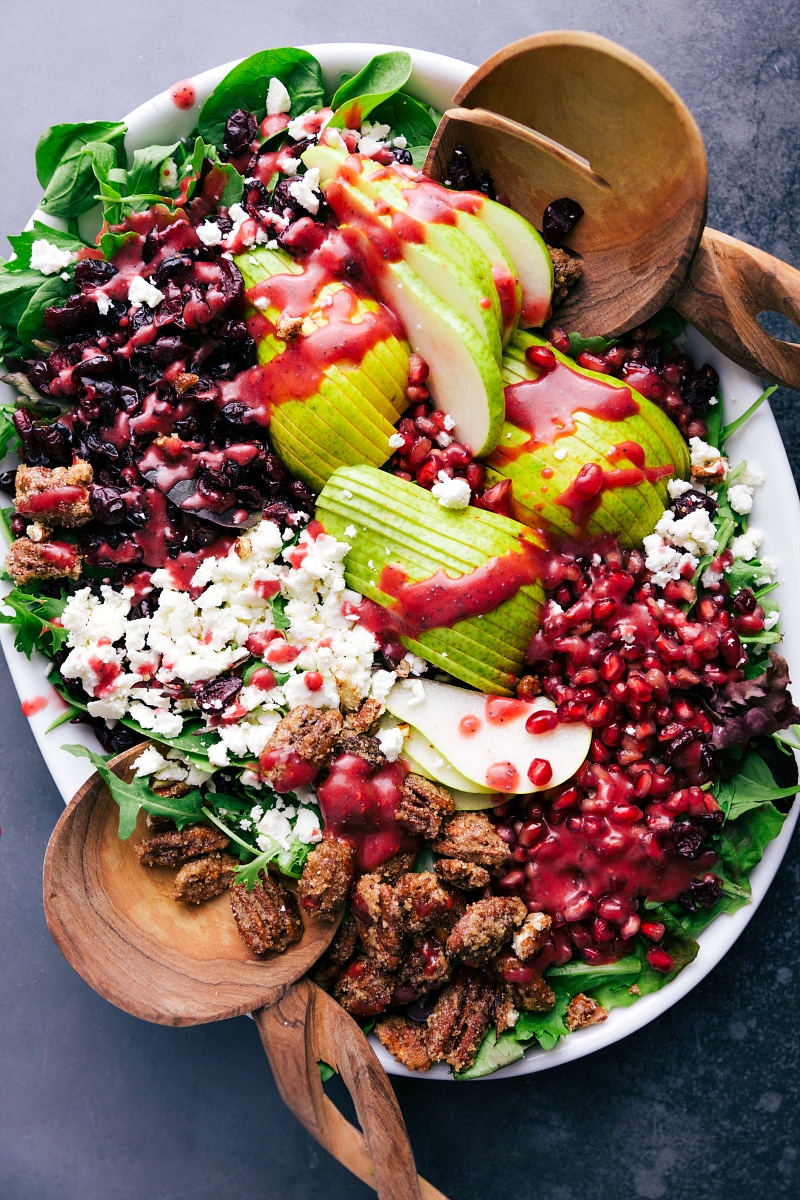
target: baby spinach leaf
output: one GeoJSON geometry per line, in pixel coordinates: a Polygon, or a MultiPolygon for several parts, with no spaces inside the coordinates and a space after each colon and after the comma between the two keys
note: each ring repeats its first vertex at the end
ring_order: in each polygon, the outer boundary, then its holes
{"type": "Polygon", "coordinates": [[[277,595],[270,599],[270,606],[275,629],[283,631],[288,630],[291,623],[285,612],[288,599],[281,595],[277,595]]]}
{"type": "MultiPolygon", "coordinates": [[[[12,445],[16,445],[19,440],[12,420],[13,414],[16,409],[16,405],[2,405],[0,408],[0,458],[4,457],[12,445]]],[[[12,515],[14,511],[13,507],[10,511],[12,515]]],[[[8,531],[10,536],[10,528],[8,531]]]]}
{"type": "Polygon", "coordinates": [[[180,797],[157,796],[144,779],[134,779],[128,783],[118,777],[109,766],[105,759],[82,745],[68,745],[61,748],[74,756],[88,758],[108,787],[112,797],[119,807],[119,820],[118,835],[121,840],[127,840],[134,832],[140,807],[153,815],[169,818],[174,821],[178,829],[203,820],[202,796],[198,788],[180,797]]]}
{"type": "Polygon", "coordinates": [[[123,122],[101,122],[53,125],[39,140],[36,150],[36,171],[38,179],[45,191],[39,206],[52,215],[62,217],[75,217],[91,208],[94,202],[95,181],[90,158],[84,155],[85,147],[91,143],[107,143],[112,149],[118,165],[124,167],[124,139],[127,129],[123,122]]]}
{"type": "Polygon", "coordinates": [[[779,799],[793,796],[800,792],[800,784],[784,788],[776,787],[772,774],[767,764],[760,755],[749,752],[733,778],[719,785],[717,792],[717,799],[727,819],[732,821],[748,811],[779,799]]]}
{"type": "Polygon", "coordinates": [[[767,802],[744,812],[734,821],[726,822],[719,836],[718,853],[726,878],[735,884],[749,888],[748,879],[749,872],[760,862],[765,848],[780,832],[786,815],[779,812],[771,802],[767,802]]]}
{"type": "Polygon", "coordinates": [[[454,1073],[454,1078],[458,1081],[466,1081],[486,1076],[524,1057],[525,1049],[516,1038],[513,1030],[506,1031],[498,1038],[493,1030],[490,1030],[483,1039],[475,1061],[472,1066],[459,1073],[454,1073]]]}
{"type": "Polygon", "coordinates": [[[225,181],[223,188],[218,188],[215,193],[219,204],[229,207],[241,199],[244,184],[243,178],[231,164],[224,164],[219,161],[219,155],[215,146],[207,143],[202,137],[198,137],[195,141],[190,160],[190,171],[195,177],[186,190],[187,199],[192,199],[197,193],[204,161],[208,159],[213,165],[213,169],[218,179],[223,176],[225,181]]]}
{"type": "Polygon", "coordinates": [[[130,194],[147,193],[154,193],[158,191],[160,182],[160,171],[162,166],[174,153],[180,143],[176,142],[168,146],[160,145],[153,145],[135,151],[132,164],[128,172],[127,187],[130,194]]]}
{"type": "Polygon", "coordinates": [[[31,344],[35,336],[44,331],[44,313],[46,308],[56,305],[70,294],[73,289],[71,279],[65,280],[58,274],[45,279],[30,298],[17,324],[17,336],[23,345],[31,344]]]}
{"type": "Polygon", "coordinates": [[[569,336],[570,347],[569,354],[575,358],[585,351],[596,354],[602,354],[618,343],[614,340],[605,338],[599,335],[585,338],[578,333],[572,332],[569,336]]]}
{"type": "Polygon", "coordinates": [[[66,604],[66,597],[56,598],[38,596],[28,589],[29,585],[14,588],[0,603],[13,611],[9,613],[0,609],[0,623],[15,627],[15,648],[29,658],[35,649],[50,657],[63,647],[68,635],[66,630],[53,623],[62,614],[66,604]]]}
{"type": "Polygon", "coordinates": [[[373,57],[362,69],[339,87],[330,103],[334,113],[330,126],[356,129],[360,127],[365,117],[405,85],[411,74],[412,64],[410,55],[404,51],[391,51],[373,57]]]}
{"type": "Polygon", "coordinates": [[[224,139],[225,125],[232,111],[241,108],[254,112],[258,121],[266,114],[266,99],[269,82],[272,77],[278,78],[288,90],[291,101],[291,116],[297,116],[308,109],[321,106],[324,98],[321,68],[317,59],[305,50],[291,47],[263,51],[253,54],[235,67],[223,78],[202,106],[198,121],[198,131],[205,141],[221,147],[224,139]]]}
{"type": "Polygon", "coordinates": [[[433,111],[406,93],[399,92],[381,103],[371,114],[372,123],[388,124],[395,136],[401,135],[406,138],[408,148],[425,147],[426,152],[435,133],[438,121],[433,115],[433,111]]]}

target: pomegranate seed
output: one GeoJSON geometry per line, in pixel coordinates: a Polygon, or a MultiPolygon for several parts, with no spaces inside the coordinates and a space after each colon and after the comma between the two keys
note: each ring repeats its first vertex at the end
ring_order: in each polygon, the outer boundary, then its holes
{"type": "Polygon", "coordinates": [[[309,670],[304,673],[304,683],[307,689],[312,692],[318,691],[323,687],[324,681],[322,674],[317,671],[309,670]]]}
{"type": "Polygon", "coordinates": [[[486,490],[480,498],[479,507],[502,514],[506,511],[511,500],[512,484],[510,479],[503,479],[486,490]]]}
{"type": "Polygon", "coordinates": [[[605,896],[598,902],[597,909],[598,915],[607,920],[619,925],[623,924],[630,914],[626,905],[617,896],[605,896]]]}
{"type": "Polygon", "coordinates": [[[653,779],[653,773],[648,769],[644,769],[637,776],[634,788],[634,792],[637,799],[643,799],[649,794],[652,787],[653,779]]]}
{"type": "Polygon", "coordinates": [[[620,744],[623,736],[623,731],[622,726],[615,722],[610,724],[601,732],[600,736],[603,743],[608,746],[616,746],[620,744]]]}
{"type": "Polygon", "coordinates": [[[628,675],[627,685],[628,691],[631,697],[641,702],[645,703],[651,699],[653,689],[644,676],[636,673],[632,673],[628,675]]]}
{"type": "Polygon", "coordinates": [[[553,774],[552,767],[549,761],[545,759],[537,758],[532,761],[528,769],[527,774],[530,781],[536,786],[545,786],[551,779],[553,774]]]}
{"type": "Polygon", "coordinates": [[[592,609],[592,619],[597,622],[602,622],[607,620],[615,615],[617,611],[617,603],[613,598],[607,597],[594,602],[592,609]]]}
{"type": "Polygon", "coordinates": [[[600,668],[600,673],[604,680],[609,681],[617,680],[625,673],[625,665],[624,661],[619,654],[611,652],[603,658],[600,668]]]}
{"type": "Polygon", "coordinates": [[[426,416],[416,418],[415,423],[415,428],[419,434],[431,438],[435,438],[438,432],[438,428],[435,422],[426,416]]]}
{"type": "Polygon", "coordinates": [[[607,359],[602,355],[598,355],[588,351],[584,351],[577,356],[577,364],[586,369],[596,372],[605,373],[607,369],[607,359]]]}
{"type": "Polygon", "coordinates": [[[590,748],[590,758],[592,762],[604,765],[610,763],[613,757],[612,750],[596,739],[593,739],[590,748]]]}
{"type": "Polygon", "coordinates": [[[525,726],[526,731],[531,734],[542,734],[553,730],[559,724],[559,718],[556,712],[549,710],[538,711],[530,715],[527,720],[525,726]]]}
{"type": "Polygon", "coordinates": [[[620,937],[626,940],[632,938],[639,931],[641,924],[641,918],[635,913],[630,915],[626,922],[620,927],[620,937]]]}
{"type": "Polygon", "coordinates": [[[665,934],[666,928],[662,922],[652,921],[654,922],[642,922],[640,926],[640,933],[652,941],[657,942],[661,940],[665,934]]]}
{"type": "Polygon", "coordinates": [[[440,461],[431,454],[422,462],[417,471],[417,482],[421,487],[430,488],[437,482],[439,473],[443,469],[440,461]]]}
{"type": "Polygon", "coordinates": [[[541,820],[533,820],[523,823],[518,835],[518,840],[521,846],[528,847],[532,846],[544,836],[545,832],[545,826],[541,820]]]}
{"type": "Polygon", "coordinates": [[[661,973],[667,973],[673,969],[674,965],[674,961],[671,955],[658,946],[653,946],[648,949],[646,953],[647,960],[652,968],[661,973]]]}
{"type": "Polygon", "coordinates": [[[587,893],[580,893],[565,905],[563,910],[563,914],[567,921],[580,921],[591,915],[594,911],[595,906],[592,897],[587,893]]]}
{"type": "Polygon", "coordinates": [[[734,630],[728,630],[720,637],[720,653],[725,663],[729,666],[737,666],[742,659],[741,643],[738,636],[734,630]]]}
{"type": "Polygon", "coordinates": [[[752,634],[760,632],[764,626],[764,620],[763,611],[760,607],[754,612],[737,618],[734,622],[734,627],[739,633],[746,634],[752,634]]]}
{"type": "Polygon", "coordinates": [[[590,499],[597,495],[603,487],[603,472],[601,467],[594,463],[587,463],[580,470],[572,485],[574,489],[580,496],[590,499]]]}
{"type": "Polygon", "coordinates": [[[513,828],[501,824],[495,825],[495,831],[498,837],[508,844],[513,844],[516,839],[516,836],[513,828]]]}
{"type": "Polygon", "coordinates": [[[465,474],[467,481],[473,493],[479,492],[483,489],[485,482],[485,469],[481,463],[472,462],[467,466],[465,474]]]}
{"type": "Polygon", "coordinates": [[[525,874],[523,870],[518,868],[508,872],[498,880],[498,887],[505,889],[511,889],[519,887],[525,882],[525,874]]]}
{"type": "Polygon", "coordinates": [[[553,812],[562,812],[576,807],[580,802],[580,793],[576,787],[570,787],[552,800],[551,807],[553,812]]]}
{"type": "Polygon", "coordinates": [[[602,944],[613,941],[616,936],[616,929],[610,923],[599,917],[593,921],[592,928],[592,936],[595,942],[602,944]]]}
{"type": "Polygon", "coordinates": [[[469,466],[472,460],[472,456],[467,447],[457,442],[452,442],[444,451],[444,459],[447,465],[457,468],[465,468],[469,466]]]}
{"type": "Polygon", "coordinates": [[[569,335],[563,327],[554,327],[549,334],[549,341],[556,349],[563,353],[568,354],[571,347],[569,335]]]}
{"type": "Polygon", "coordinates": [[[548,373],[554,370],[557,365],[557,360],[552,350],[545,346],[541,346],[531,345],[525,349],[525,357],[527,362],[544,373],[548,373]]]}
{"type": "Polygon", "coordinates": [[[430,396],[428,389],[421,385],[411,385],[405,388],[405,396],[412,402],[420,402],[428,400],[430,396]]]}
{"type": "Polygon", "coordinates": [[[422,356],[416,353],[412,353],[409,358],[408,377],[408,381],[410,385],[418,385],[423,384],[428,377],[429,371],[428,364],[422,356]]]}
{"type": "Polygon", "coordinates": [[[432,443],[428,438],[422,437],[417,437],[412,445],[408,455],[410,464],[415,467],[420,465],[432,450],[432,443]]]}
{"type": "Polygon", "coordinates": [[[559,721],[563,723],[575,723],[584,721],[587,715],[587,708],[586,704],[573,700],[568,700],[558,705],[557,713],[559,721]]]}
{"type": "Polygon", "coordinates": [[[528,852],[526,847],[517,844],[513,850],[511,856],[513,860],[519,863],[525,863],[528,859],[528,852]]]}

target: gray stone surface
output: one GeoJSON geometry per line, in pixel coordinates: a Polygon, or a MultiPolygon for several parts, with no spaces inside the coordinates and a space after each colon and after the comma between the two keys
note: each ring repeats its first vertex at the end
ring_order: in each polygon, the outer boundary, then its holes
{"type": "MultiPolygon", "coordinates": [[[[0,230],[16,232],[39,198],[31,162],[35,137],[53,122],[120,115],[174,80],[266,44],[351,40],[408,43],[475,61],[526,32],[567,25],[607,33],[647,59],[681,92],[702,126],[710,158],[710,223],[799,265],[800,13],[794,0],[675,0],[669,5],[577,0],[568,8],[485,0],[358,4],[302,0],[284,8],[255,2],[174,4],[141,0],[134,6],[42,0],[35,6],[2,0],[3,39],[0,230]]],[[[275,1200],[361,1198],[371,1193],[320,1152],[282,1107],[250,1022],[240,1020],[206,1028],[170,1031],[134,1021],[97,998],[62,960],[45,930],[39,868],[60,805],[3,667],[0,679],[5,718],[0,738],[1,874],[4,918],[0,922],[0,1195],[5,1200],[173,1200],[257,1196],[275,1200]]],[[[422,1171],[454,1200],[501,1200],[510,1195],[558,1200],[787,1199],[800,1194],[798,1109],[798,861],[796,844],[746,933],[709,979],[659,1020],[622,1043],[561,1069],[519,1081],[468,1087],[400,1080],[396,1086],[422,1171]]],[[[775,406],[797,473],[800,449],[796,393],[782,392],[775,406]]]]}

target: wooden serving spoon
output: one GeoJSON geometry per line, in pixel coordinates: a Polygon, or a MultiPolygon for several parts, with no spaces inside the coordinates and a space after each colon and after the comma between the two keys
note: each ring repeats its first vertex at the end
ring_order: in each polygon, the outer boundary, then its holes
{"type": "MultiPolygon", "coordinates": [[[[446,1200],[442,1193],[417,1176],[404,1122],[391,1085],[366,1037],[352,1018],[329,996],[303,976],[329,945],[337,925],[306,919],[303,937],[284,953],[257,960],[247,950],[236,931],[227,894],[193,907],[171,900],[172,873],[141,867],[128,842],[117,837],[118,809],[100,777],[95,773],[76,794],[56,824],[45,854],[43,878],[45,916],[53,938],[68,961],[98,994],[132,1015],[161,1025],[192,1025],[252,1013],[282,1098],[301,1123],[334,1157],[376,1191],[381,1200],[446,1200]],[[353,1099],[363,1135],[341,1115],[323,1091],[318,1066],[320,1059],[339,1071],[353,1099]]],[[[129,779],[142,746],[136,746],[110,762],[118,775],[129,779]]],[[[140,817],[139,837],[147,832],[140,817]]]]}
{"type": "Polygon", "coordinates": [[[758,313],[775,310],[800,325],[800,271],[742,242],[706,227],[707,168],[702,136],[688,109],[660,75],[636,56],[607,39],[590,33],[564,31],[540,34],[512,43],[482,64],[456,94],[436,133],[424,169],[436,179],[446,180],[454,147],[462,145],[476,166],[489,168],[497,189],[516,210],[541,229],[545,206],[563,196],[579,201],[585,212],[566,243],[583,260],[583,277],[558,310],[558,323],[591,335],[613,336],[643,323],[668,302],[730,358],[768,379],[800,388],[800,345],[774,339],[758,324],[758,313]]]}

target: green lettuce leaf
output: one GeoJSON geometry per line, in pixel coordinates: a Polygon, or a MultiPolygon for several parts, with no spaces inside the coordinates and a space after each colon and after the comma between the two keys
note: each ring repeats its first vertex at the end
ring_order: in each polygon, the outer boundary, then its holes
{"type": "Polygon", "coordinates": [[[373,57],[359,72],[342,83],[334,95],[331,104],[335,114],[329,123],[333,127],[358,128],[376,108],[404,87],[411,74],[412,64],[410,55],[404,51],[391,51],[373,57]]]}
{"type": "Polygon", "coordinates": [[[291,115],[296,116],[310,109],[323,105],[324,95],[321,67],[317,59],[305,50],[292,47],[285,47],[258,52],[250,56],[231,70],[220,82],[202,106],[198,121],[198,131],[205,141],[219,147],[223,145],[225,125],[232,111],[241,108],[251,111],[259,121],[265,116],[267,91],[271,77],[279,78],[289,93],[291,101],[291,115]]]}
{"type": "Polygon", "coordinates": [[[474,1064],[461,1073],[454,1073],[454,1078],[458,1081],[468,1081],[486,1076],[522,1058],[525,1052],[524,1046],[517,1040],[514,1030],[506,1031],[498,1038],[493,1030],[490,1030],[482,1041],[474,1064]]]}

